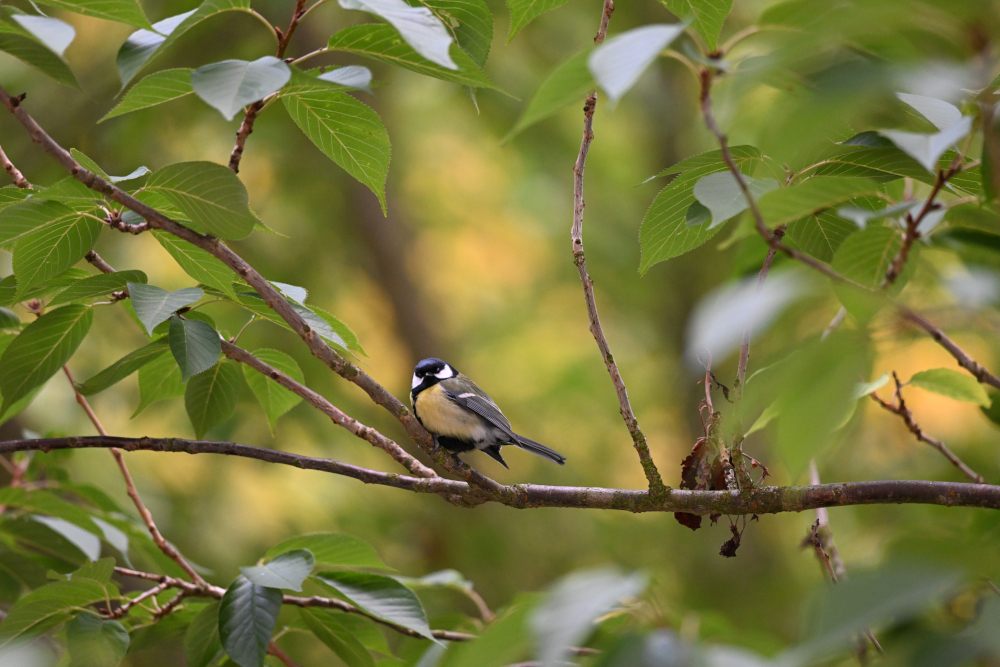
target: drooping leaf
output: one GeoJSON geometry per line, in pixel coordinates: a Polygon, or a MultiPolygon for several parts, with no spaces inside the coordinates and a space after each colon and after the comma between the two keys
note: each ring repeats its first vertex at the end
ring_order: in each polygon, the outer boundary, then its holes
{"type": "Polygon", "coordinates": [[[190,83],[193,90],[199,97],[222,114],[227,120],[231,120],[244,107],[265,98],[283,87],[291,77],[291,71],[288,65],[274,56],[265,56],[255,61],[227,60],[206,65],[192,71],[190,75],[190,83]]]}
{"type": "Polygon", "coordinates": [[[938,133],[932,134],[924,134],[892,130],[881,130],[880,134],[891,140],[898,148],[915,159],[930,173],[934,173],[939,159],[945,151],[952,147],[961,139],[968,135],[972,128],[972,118],[963,116],[960,121],[938,133]]]}
{"type": "Polygon", "coordinates": [[[169,319],[174,312],[183,307],[197,302],[205,294],[200,288],[184,288],[171,292],[155,286],[133,283],[128,283],[130,298],[136,314],[151,336],[157,325],[169,319]]]}
{"type": "Polygon", "coordinates": [[[913,375],[907,384],[959,401],[975,403],[983,407],[989,407],[991,402],[984,387],[974,378],[965,373],[945,368],[939,368],[919,372],[913,375]]]}
{"type": "Polygon", "coordinates": [[[185,392],[185,406],[193,427],[198,438],[203,437],[207,431],[230,418],[235,411],[239,382],[239,373],[234,362],[222,360],[212,368],[191,378],[185,392]]]}
{"type": "Polygon", "coordinates": [[[492,12],[483,0],[420,0],[420,3],[429,8],[456,38],[460,46],[481,69],[485,64],[491,47],[494,26],[492,12]]]}
{"type": "Polygon", "coordinates": [[[0,414],[41,385],[59,370],[70,358],[86,335],[93,321],[93,309],[79,305],[70,305],[48,312],[29,324],[7,347],[0,359],[0,393],[3,397],[3,405],[0,414]]]}
{"type": "Polygon", "coordinates": [[[450,70],[459,70],[458,66],[452,59],[449,53],[449,49],[454,40],[453,36],[439,19],[426,7],[413,7],[400,0],[337,0],[344,9],[365,11],[385,19],[394,27],[405,42],[418,54],[429,61],[450,70]]]}
{"type": "Polygon", "coordinates": [[[569,0],[507,0],[507,5],[510,15],[510,27],[507,42],[510,43],[519,31],[536,18],[544,13],[555,9],[565,4],[569,0]]]}
{"type": "Polygon", "coordinates": [[[99,123],[114,117],[184,97],[194,92],[191,85],[191,68],[177,68],[154,73],[144,78],[134,85],[125,95],[119,103],[100,119],[99,123]]]}
{"type": "MultiPolygon", "coordinates": [[[[21,325],[21,321],[16,313],[6,308],[0,307],[0,332],[10,331],[11,330],[20,329],[21,325]]],[[[6,343],[9,344],[10,340],[6,343]]]]}
{"type": "Polygon", "coordinates": [[[262,667],[282,603],[282,592],[278,589],[262,587],[252,583],[243,576],[239,576],[230,586],[222,599],[219,611],[219,635],[223,648],[228,656],[241,667],[262,667]]]}
{"type": "Polygon", "coordinates": [[[104,619],[89,613],[81,613],[67,625],[67,644],[72,666],[77,667],[117,667],[125,656],[129,645],[129,633],[121,623],[116,620],[104,619]]]}
{"type": "Polygon", "coordinates": [[[399,35],[391,26],[383,24],[366,24],[347,28],[338,32],[331,37],[328,44],[330,50],[353,53],[405,68],[424,75],[476,88],[488,88],[497,89],[496,85],[487,77],[471,58],[457,45],[452,45],[449,52],[451,58],[457,66],[455,70],[444,67],[423,57],[404,41],[400,39],[399,35]]]}
{"type": "Polygon", "coordinates": [[[15,13],[10,16],[18,24],[52,51],[59,56],[63,56],[66,49],[73,41],[76,33],[74,27],[58,19],[49,17],[15,13]]]}
{"type": "MultiPolygon", "coordinates": [[[[749,208],[749,203],[731,171],[726,171],[705,176],[696,183],[693,189],[694,197],[712,214],[710,227],[716,227],[749,208]]],[[[753,197],[757,199],[778,188],[777,180],[767,178],[762,180],[744,176],[744,180],[753,197]]]]}
{"type": "Polygon", "coordinates": [[[317,79],[337,84],[348,88],[352,88],[371,92],[370,87],[372,79],[372,73],[367,67],[359,66],[345,66],[328,71],[317,76],[317,79]]]}
{"type": "Polygon", "coordinates": [[[571,57],[556,68],[540,85],[516,124],[504,139],[504,142],[508,142],[523,130],[572,104],[579,104],[595,86],[594,80],[586,64],[593,48],[588,48],[571,57]]]}
{"type": "Polygon", "coordinates": [[[74,523],[59,517],[39,515],[32,515],[30,518],[44,525],[51,530],[59,534],[83,553],[89,560],[94,561],[99,558],[101,546],[99,538],[91,532],[80,527],[74,523]]]}
{"type": "Polygon", "coordinates": [[[182,374],[182,381],[185,382],[190,378],[215,366],[221,353],[221,341],[218,333],[209,323],[194,319],[182,319],[176,316],[171,316],[168,338],[170,349],[182,374]]]}
{"type": "Polygon", "coordinates": [[[312,571],[315,561],[312,553],[305,548],[286,552],[260,566],[241,567],[242,574],[253,583],[260,586],[298,591],[302,591],[302,584],[312,571]]]}
{"type": "Polygon", "coordinates": [[[690,20],[694,28],[705,41],[709,51],[716,51],[717,41],[724,22],[732,7],[732,0],[659,0],[676,16],[682,20],[690,20]]]}
{"type": "Polygon", "coordinates": [[[923,202],[904,201],[900,203],[882,207],[863,208],[851,205],[839,207],[836,211],[837,215],[845,220],[851,220],[858,229],[865,229],[868,223],[875,220],[891,217],[910,210],[918,206],[923,207],[923,202]]]}
{"type": "Polygon", "coordinates": [[[0,649],[41,635],[73,617],[81,607],[105,601],[108,594],[104,586],[91,579],[82,578],[56,582],[43,586],[19,599],[0,625],[0,649]]]}
{"type": "MultiPolygon", "coordinates": [[[[244,365],[243,372],[248,385],[260,404],[266,415],[273,435],[275,431],[276,420],[302,401],[301,397],[280,385],[274,380],[244,365]]],[[[280,351],[271,349],[259,349],[252,352],[255,356],[299,382],[304,382],[304,377],[300,368],[292,357],[280,351]]]]}
{"type": "Polygon", "coordinates": [[[103,226],[100,222],[91,217],[76,214],[71,217],[60,216],[59,220],[41,226],[19,239],[13,249],[13,267],[18,283],[18,297],[22,298],[28,290],[60,274],[82,259],[93,246],[103,226]]]}
{"type": "Polygon", "coordinates": [[[128,270],[112,273],[95,275],[73,283],[56,295],[49,303],[49,307],[63,304],[105,296],[117,291],[125,290],[129,282],[140,284],[146,284],[148,278],[144,272],[136,270],[128,270]]]}
{"type": "MultiPolygon", "coordinates": [[[[131,567],[129,556],[129,537],[121,530],[108,522],[96,517],[91,517],[92,522],[98,526],[102,533],[104,540],[118,551],[121,555],[126,566],[131,567]]],[[[112,506],[108,511],[121,511],[117,508],[114,508],[112,503],[112,506]]],[[[111,564],[114,564],[113,559],[101,559],[104,560],[111,560],[111,564]]]]}
{"type": "MultiPolygon", "coordinates": [[[[289,301],[293,309],[305,320],[307,324],[329,342],[344,348],[348,347],[347,341],[340,335],[326,319],[315,312],[309,307],[300,304],[293,301],[289,301]]],[[[261,297],[257,293],[238,292],[239,303],[247,309],[265,319],[285,328],[290,329],[287,323],[270,308],[266,305],[261,297]]]]}
{"type": "MultiPolygon", "coordinates": [[[[697,201],[693,193],[694,186],[703,176],[728,170],[719,151],[712,151],[689,159],[664,171],[663,175],[684,171],[657,194],[643,220],[640,236],[642,255],[639,273],[644,273],[655,264],[685,253],[701,245],[715,235],[722,227],[710,228],[706,226],[688,227],[687,222],[687,212],[693,202],[697,201]]],[[[736,146],[731,149],[734,160],[744,174],[749,176],[761,161],[761,152],[750,146],[736,146]]]]}
{"type": "Polygon", "coordinates": [[[206,251],[175,236],[166,232],[152,231],[154,236],[189,276],[204,284],[215,288],[235,300],[236,296],[232,287],[233,271],[218,259],[206,251]]]}
{"type": "Polygon", "coordinates": [[[318,533],[294,537],[280,543],[266,551],[265,558],[272,559],[284,553],[301,549],[308,549],[313,555],[318,566],[391,570],[381,560],[371,545],[357,537],[342,533],[318,533]]]}
{"type": "Polygon", "coordinates": [[[170,347],[166,337],[160,337],[149,344],[126,355],[107,368],[77,386],[77,390],[85,396],[97,393],[113,385],[137,371],[164,353],[170,347]]]}
{"type": "Polygon", "coordinates": [[[124,23],[143,28],[152,28],[139,3],[135,0],[44,0],[43,4],[54,6],[84,15],[116,22],[124,23]]]}
{"type": "Polygon", "coordinates": [[[633,86],[645,70],[667,46],[685,30],[684,23],[646,25],[615,36],[594,49],[587,61],[590,71],[599,87],[606,92],[614,105],[633,86]]]}
{"type": "Polygon", "coordinates": [[[340,622],[344,614],[336,614],[326,610],[303,608],[299,612],[302,619],[315,636],[329,648],[349,667],[375,667],[375,662],[368,650],[352,634],[349,627],[340,622]]]}
{"type": "Polygon", "coordinates": [[[172,355],[168,353],[163,353],[138,370],[138,380],[140,395],[140,403],[131,417],[135,419],[146,407],[157,401],[182,396],[185,392],[185,386],[182,381],[180,369],[172,355]]]}
{"type": "Polygon", "coordinates": [[[777,189],[761,197],[758,203],[761,213],[769,227],[773,228],[783,224],[788,224],[806,216],[814,215],[828,208],[860,196],[877,194],[879,185],[873,181],[861,178],[815,177],[793,186],[777,189]]]}
{"type": "Polygon", "coordinates": [[[80,88],[73,73],[63,59],[35,37],[13,18],[17,16],[26,16],[19,9],[5,6],[0,8],[0,50],[8,53],[40,71],[59,83],[74,88],[80,88]]]}
{"type": "Polygon", "coordinates": [[[534,610],[529,619],[530,626],[537,640],[539,660],[545,665],[554,665],[565,659],[568,649],[586,639],[594,629],[594,621],[611,610],[622,601],[638,596],[646,587],[646,578],[638,574],[625,574],[611,570],[592,570],[573,573],[561,579],[553,585],[544,601],[534,610]]]}
{"type": "Polygon", "coordinates": [[[373,616],[408,628],[429,639],[433,639],[423,607],[414,593],[394,579],[385,576],[358,572],[338,571],[318,574],[315,578],[335,590],[357,606],[373,616]]]}
{"type": "Polygon", "coordinates": [[[187,630],[184,637],[184,654],[187,667],[208,667],[223,650],[219,632],[219,620],[220,602],[214,602],[201,609],[192,621],[187,630]]]}
{"type": "Polygon", "coordinates": [[[292,119],[321,151],[351,175],[375,193],[385,211],[385,185],[391,152],[388,134],[377,114],[369,107],[343,92],[313,90],[306,92],[284,95],[282,100],[292,119]]]}
{"type": "Polygon", "coordinates": [[[244,238],[252,232],[258,220],[249,208],[246,188],[234,173],[222,165],[206,162],[186,162],[169,165],[154,172],[147,181],[146,189],[160,194],[179,209],[192,221],[219,238],[236,240],[244,238]]]}
{"type": "Polygon", "coordinates": [[[962,113],[958,108],[948,102],[925,96],[902,93],[896,93],[896,97],[915,110],[934,125],[938,130],[943,131],[962,121],[962,113]]]}

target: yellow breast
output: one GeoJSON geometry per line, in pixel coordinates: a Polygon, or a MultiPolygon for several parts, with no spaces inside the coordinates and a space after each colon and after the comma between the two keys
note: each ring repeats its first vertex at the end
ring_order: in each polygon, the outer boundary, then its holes
{"type": "Polygon", "coordinates": [[[416,398],[414,408],[418,417],[426,429],[433,434],[453,437],[468,441],[481,441],[485,436],[486,429],[478,417],[459,407],[450,400],[440,385],[435,385],[419,393],[416,398]]]}

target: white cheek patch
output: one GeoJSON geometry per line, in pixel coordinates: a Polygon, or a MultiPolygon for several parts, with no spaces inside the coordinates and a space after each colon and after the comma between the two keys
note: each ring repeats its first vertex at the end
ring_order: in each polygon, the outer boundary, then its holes
{"type": "Polygon", "coordinates": [[[411,385],[411,389],[415,389],[421,382],[421,380],[415,373],[412,378],[411,385]]]}
{"type": "Polygon", "coordinates": [[[442,379],[447,379],[455,376],[454,371],[450,366],[446,365],[442,370],[435,374],[435,377],[442,379]]]}

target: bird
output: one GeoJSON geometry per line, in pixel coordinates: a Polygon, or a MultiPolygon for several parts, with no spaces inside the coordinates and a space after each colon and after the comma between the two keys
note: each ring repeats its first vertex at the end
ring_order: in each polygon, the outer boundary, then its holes
{"type": "Polygon", "coordinates": [[[410,399],[414,414],[423,427],[434,436],[435,441],[447,450],[456,454],[476,449],[485,453],[509,469],[500,452],[502,446],[513,445],[564,466],[566,457],[543,445],[513,432],[510,423],[493,400],[471,380],[449,364],[437,358],[425,358],[416,365],[412,379],[410,399]]]}

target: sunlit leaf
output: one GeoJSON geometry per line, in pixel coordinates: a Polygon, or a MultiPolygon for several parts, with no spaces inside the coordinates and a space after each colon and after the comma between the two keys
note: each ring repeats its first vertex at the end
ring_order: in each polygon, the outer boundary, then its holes
{"type": "Polygon", "coordinates": [[[775,227],[795,221],[805,216],[813,215],[833,206],[860,196],[878,193],[878,184],[871,180],[858,178],[815,177],[793,186],[777,189],[761,197],[758,203],[761,213],[769,227],[775,227]]]}
{"type": "Polygon", "coordinates": [[[400,0],[337,0],[343,8],[368,12],[387,20],[398,32],[401,37],[419,54],[430,61],[448,69],[455,70],[459,69],[458,65],[453,61],[449,53],[449,48],[455,39],[438,18],[427,7],[413,7],[400,0]]]}
{"type": "Polygon", "coordinates": [[[77,391],[86,396],[100,392],[127,377],[155,359],[169,349],[168,339],[164,337],[155,340],[151,343],[126,355],[107,368],[77,386],[77,391]]]}
{"type": "Polygon", "coordinates": [[[147,276],[142,271],[134,270],[128,270],[112,273],[95,275],[73,283],[56,295],[49,303],[50,307],[63,304],[105,296],[117,291],[125,290],[129,282],[143,284],[147,283],[147,276]]]}
{"type": "Polygon", "coordinates": [[[302,584],[312,571],[315,561],[312,553],[305,548],[285,552],[261,566],[253,566],[241,567],[242,574],[253,583],[260,586],[298,591],[302,591],[302,584]]]}
{"type": "Polygon", "coordinates": [[[359,538],[343,533],[316,533],[290,538],[269,549],[265,554],[265,558],[271,559],[290,551],[301,549],[307,549],[313,554],[316,564],[320,566],[390,570],[379,557],[372,546],[359,538]]]}
{"type": "Polygon", "coordinates": [[[205,294],[200,288],[185,288],[171,292],[155,286],[133,283],[128,283],[131,302],[137,316],[151,336],[157,325],[169,319],[174,312],[183,307],[197,302],[205,294]]]}
{"type": "Polygon", "coordinates": [[[149,75],[138,82],[127,92],[120,102],[97,122],[102,122],[111,118],[138,110],[150,107],[189,95],[193,92],[190,76],[192,70],[188,68],[166,70],[149,75]]]}
{"type": "Polygon", "coordinates": [[[232,270],[221,261],[206,251],[171,234],[155,230],[151,233],[189,276],[204,284],[215,288],[235,300],[236,296],[232,286],[234,274],[232,270]]]}
{"type": "Polygon", "coordinates": [[[960,401],[974,403],[987,408],[991,402],[984,387],[974,378],[966,373],[944,368],[939,368],[919,372],[913,375],[907,384],[944,396],[960,401]]]}
{"type": "Polygon", "coordinates": [[[481,69],[485,64],[491,47],[493,35],[493,17],[489,7],[483,0],[420,0],[420,3],[429,8],[456,37],[459,45],[481,69]]]}
{"type": "Polygon", "coordinates": [[[106,600],[107,592],[104,586],[94,580],[85,578],[56,582],[43,586],[19,599],[9,611],[4,621],[0,625],[0,648],[11,646],[14,642],[27,640],[41,635],[71,618],[83,607],[106,600]]]}
{"type": "Polygon", "coordinates": [[[377,618],[406,627],[429,639],[433,639],[423,607],[414,593],[394,579],[385,576],[356,572],[339,571],[317,574],[315,578],[335,590],[357,606],[377,618]]]}
{"type": "Polygon", "coordinates": [[[354,88],[371,92],[370,87],[372,79],[372,73],[367,67],[359,66],[346,66],[331,70],[317,76],[317,79],[330,82],[350,88],[354,88]]]}
{"type": "Polygon", "coordinates": [[[533,20],[542,14],[564,5],[569,0],[506,0],[510,16],[510,27],[507,41],[510,42],[520,30],[533,20]]]}
{"type": "Polygon", "coordinates": [[[60,274],[81,260],[94,245],[102,229],[103,225],[92,217],[77,215],[70,217],[60,215],[59,219],[43,225],[19,239],[13,247],[13,267],[18,283],[18,299],[22,299],[28,290],[60,274]]]}
{"type": "Polygon", "coordinates": [[[138,381],[140,396],[140,402],[132,416],[133,419],[140,414],[146,407],[157,401],[182,396],[185,392],[185,386],[181,378],[181,371],[171,353],[164,352],[138,370],[138,381]]]}
{"type": "Polygon", "coordinates": [[[732,0],[660,0],[672,13],[680,19],[689,21],[705,41],[709,51],[716,51],[717,41],[724,22],[732,7],[732,0]]]}
{"type": "MultiPolygon", "coordinates": [[[[749,203],[734,176],[729,170],[703,177],[695,184],[693,191],[695,198],[712,213],[710,228],[716,227],[749,208],[749,203]]],[[[778,182],[772,178],[756,179],[744,176],[744,181],[755,199],[778,188],[778,182]]]]}
{"type": "Polygon", "coordinates": [[[66,49],[74,40],[76,32],[73,26],[58,19],[49,17],[24,14],[12,14],[11,18],[48,48],[59,56],[63,56],[66,49]]]}
{"type": "Polygon", "coordinates": [[[222,599],[219,611],[219,635],[224,650],[231,659],[242,667],[262,667],[282,603],[282,594],[280,590],[256,585],[241,575],[230,585],[222,599]]]}
{"type": "Polygon", "coordinates": [[[44,0],[43,4],[54,6],[87,16],[128,24],[144,28],[152,27],[139,4],[136,0],[44,0]]]}
{"type": "Polygon", "coordinates": [[[55,516],[34,515],[29,517],[44,525],[60,535],[71,543],[92,561],[99,559],[101,546],[99,538],[91,532],[86,530],[71,522],[55,516]]]}
{"type": "Polygon", "coordinates": [[[962,121],[962,113],[958,108],[948,102],[925,96],[902,93],[896,93],[896,97],[915,110],[934,125],[939,131],[944,131],[962,121]]]}
{"type": "Polygon", "coordinates": [[[560,65],[542,82],[514,127],[503,140],[509,141],[523,130],[572,104],[579,104],[595,86],[594,80],[587,66],[587,60],[592,50],[588,48],[571,57],[560,65]]]}
{"type": "Polygon", "coordinates": [[[212,368],[191,378],[185,392],[185,407],[197,437],[202,438],[207,431],[230,418],[235,410],[239,385],[239,373],[234,362],[222,360],[212,368]]]}
{"type": "Polygon", "coordinates": [[[160,194],[179,209],[192,221],[204,227],[209,233],[224,239],[243,239],[253,231],[257,218],[249,208],[246,187],[232,171],[221,165],[208,162],[186,162],[169,165],[158,170],[149,177],[145,189],[160,194]]]}
{"type": "Polygon", "coordinates": [[[786,233],[799,249],[823,261],[829,262],[833,257],[836,251],[847,237],[857,231],[855,224],[847,221],[830,210],[826,210],[819,213],[807,216],[789,224],[786,233]]]}
{"type": "Polygon", "coordinates": [[[25,29],[13,17],[27,15],[13,7],[0,7],[0,51],[4,51],[37,69],[59,83],[74,88],[80,88],[76,78],[64,60],[25,29]]]}
{"type": "Polygon", "coordinates": [[[191,87],[199,97],[222,114],[227,120],[231,120],[243,107],[260,100],[275,92],[285,85],[291,77],[291,70],[287,64],[272,56],[266,56],[251,62],[240,60],[227,60],[206,65],[192,71],[190,75],[191,87]]]}
{"type": "Polygon", "coordinates": [[[587,61],[590,71],[599,87],[606,92],[614,105],[633,86],[645,70],[668,45],[684,31],[685,25],[681,23],[648,25],[633,29],[609,39],[594,49],[587,61]]]}
{"type": "Polygon", "coordinates": [[[880,134],[891,140],[898,148],[915,159],[930,173],[934,173],[939,159],[944,152],[955,145],[961,139],[968,135],[972,128],[972,117],[963,116],[959,122],[936,134],[924,134],[893,130],[881,130],[880,134]]]}
{"type": "MultiPolygon", "coordinates": [[[[285,413],[302,401],[301,397],[280,385],[274,380],[245,365],[242,370],[246,381],[267,416],[272,434],[274,434],[276,421],[285,413]]],[[[304,382],[303,373],[293,358],[281,351],[270,349],[257,349],[253,353],[256,357],[283,372],[300,383],[304,382]]]]}

